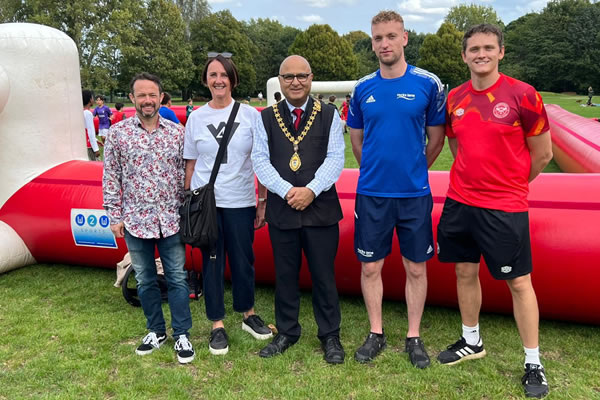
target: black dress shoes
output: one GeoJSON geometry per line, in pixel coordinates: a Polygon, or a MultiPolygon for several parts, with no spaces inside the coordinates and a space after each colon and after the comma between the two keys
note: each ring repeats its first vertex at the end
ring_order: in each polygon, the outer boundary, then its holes
{"type": "Polygon", "coordinates": [[[259,356],[265,358],[269,358],[282,353],[286,351],[289,347],[296,343],[296,341],[289,337],[282,334],[278,334],[267,346],[260,350],[259,356]]]}
{"type": "Polygon", "coordinates": [[[334,364],[341,364],[344,362],[345,354],[344,350],[341,344],[338,336],[329,336],[322,341],[322,348],[324,352],[324,359],[327,363],[334,364]]]}

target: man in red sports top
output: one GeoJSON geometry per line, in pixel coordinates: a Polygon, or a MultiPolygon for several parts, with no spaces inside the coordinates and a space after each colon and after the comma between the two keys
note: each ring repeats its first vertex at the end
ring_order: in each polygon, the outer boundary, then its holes
{"type": "Polygon", "coordinates": [[[548,393],[548,384],[540,361],[538,339],[539,314],[537,302],[530,275],[532,270],[527,199],[528,185],[543,169],[552,157],[548,120],[541,97],[530,85],[499,73],[498,64],[504,55],[503,36],[501,31],[493,25],[481,24],[471,28],[464,34],[462,56],[471,73],[471,80],[449,92],[447,104],[446,132],[451,150],[455,158],[450,174],[450,185],[438,229],[439,261],[456,263],[457,290],[463,330],[462,338],[439,354],[438,359],[442,364],[451,365],[464,360],[480,358],[485,355],[478,322],[481,303],[481,289],[479,279],[479,263],[482,255],[494,279],[505,280],[512,294],[515,319],[525,351],[525,374],[521,380],[527,397],[542,397],[548,393]]]}

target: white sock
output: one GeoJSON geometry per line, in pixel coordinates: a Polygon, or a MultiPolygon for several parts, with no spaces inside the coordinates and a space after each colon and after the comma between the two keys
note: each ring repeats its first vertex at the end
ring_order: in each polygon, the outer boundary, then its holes
{"type": "Polygon", "coordinates": [[[462,335],[465,339],[468,345],[477,345],[480,339],[479,328],[479,324],[477,324],[473,327],[465,326],[467,325],[462,324],[462,331],[463,331],[462,335]]]}
{"type": "Polygon", "coordinates": [[[525,355],[525,364],[537,364],[541,366],[541,363],[539,355],[539,345],[538,347],[532,348],[528,348],[524,347],[525,355]]]}

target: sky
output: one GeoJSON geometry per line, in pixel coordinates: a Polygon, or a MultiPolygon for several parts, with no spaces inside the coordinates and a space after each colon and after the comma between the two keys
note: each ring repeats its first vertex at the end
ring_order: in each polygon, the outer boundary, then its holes
{"type": "Polygon", "coordinates": [[[295,27],[304,30],[313,24],[328,24],[341,35],[351,31],[360,30],[370,34],[370,19],[381,10],[395,10],[401,14],[405,22],[405,28],[422,33],[435,33],[441,24],[451,7],[461,4],[474,4],[493,7],[502,21],[506,24],[530,12],[538,12],[543,9],[548,1],[544,0],[525,1],[519,0],[367,0],[290,0],[284,1],[262,0],[208,0],[213,12],[229,9],[235,18],[241,21],[247,21],[253,18],[267,18],[277,20],[282,24],[295,27]]]}

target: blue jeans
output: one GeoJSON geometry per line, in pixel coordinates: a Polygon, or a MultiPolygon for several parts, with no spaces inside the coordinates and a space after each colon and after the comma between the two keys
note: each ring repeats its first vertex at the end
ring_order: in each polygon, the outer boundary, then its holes
{"type": "Polygon", "coordinates": [[[228,257],[232,281],[233,309],[237,312],[246,312],[254,307],[254,286],[255,280],[253,244],[254,236],[254,220],[256,213],[256,207],[248,207],[246,208],[217,208],[219,235],[215,262],[211,262],[207,252],[202,254],[203,258],[202,270],[203,274],[203,286],[207,318],[212,321],[219,321],[225,319],[224,290],[225,253],[228,257]]]}
{"type": "Polygon", "coordinates": [[[162,309],[160,289],[158,285],[155,258],[155,247],[157,248],[162,262],[168,289],[168,301],[171,313],[171,323],[173,330],[173,336],[187,335],[192,326],[192,321],[189,303],[189,290],[187,280],[187,274],[184,269],[185,259],[185,246],[181,241],[179,233],[165,238],[153,239],[143,239],[134,237],[125,229],[125,239],[130,255],[137,282],[137,289],[141,304],[147,320],[147,327],[150,331],[159,333],[166,332],[165,322],[162,309]]]}

